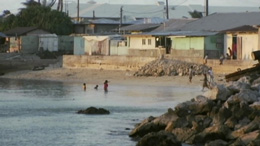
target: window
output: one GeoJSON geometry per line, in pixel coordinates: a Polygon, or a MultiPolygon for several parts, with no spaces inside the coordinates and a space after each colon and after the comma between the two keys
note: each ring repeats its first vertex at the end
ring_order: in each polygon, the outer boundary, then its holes
{"type": "Polygon", "coordinates": [[[151,39],[148,39],[148,45],[151,45],[152,43],[151,39]]]}
{"type": "Polygon", "coordinates": [[[146,45],[146,39],[142,39],[142,45],[146,45]]]}

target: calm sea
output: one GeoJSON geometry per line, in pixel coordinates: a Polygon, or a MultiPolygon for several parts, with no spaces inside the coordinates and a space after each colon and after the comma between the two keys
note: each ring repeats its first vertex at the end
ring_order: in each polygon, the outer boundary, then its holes
{"type": "Polygon", "coordinates": [[[81,83],[69,83],[45,81],[37,81],[4,79],[0,79],[0,145],[3,146],[133,146],[137,143],[129,138],[128,133],[133,129],[135,124],[150,116],[158,116],[166,112],[169,107],[172,108],[182,101],[181,96],[185,96],[185,93],[200,90],[200,88],[192,88],[169,86],[145,86],[123,85],[117,85],[109,84],[109,90],[106,94],[102,89],[102,84],[99,89],[95,90],[93,85],[87,85],[87,90],[83,92],[81,83]],[[104,108],[110,111],[111,115],[86,115],[76,114],[77,110],[85,109],[91,106],[99,108],[104,108]]]}

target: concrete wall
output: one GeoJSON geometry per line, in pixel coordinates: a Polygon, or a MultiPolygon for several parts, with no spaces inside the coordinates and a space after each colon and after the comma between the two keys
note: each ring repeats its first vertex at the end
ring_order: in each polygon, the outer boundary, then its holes
{"type": "Polygon", "coordinates": [[[145,65],[147,63],[152,61],[156,59],[157,58],[151,57],[139,57],[119,56],[94,56],[78,55],[80,56],[72,55],[64,55],[63,58],[63,67],[66,68],[81,68],[100,69],[108,69],[115,70],[113,69],[120,70],[137,70],[141,67],[145,65]]]}

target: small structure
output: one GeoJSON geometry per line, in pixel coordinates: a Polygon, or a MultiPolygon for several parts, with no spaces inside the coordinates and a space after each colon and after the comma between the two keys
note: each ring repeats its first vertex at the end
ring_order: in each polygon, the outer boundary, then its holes
{"type": "Polygon", "coordinates": [[[51,34],[45,30],[39,29],[36,27],[16,27],[16,28],[3,32],[6,34],[7,38],[8,39],[6,39],[9,46],[8,52],[18,52],[29,53],[33,53],[37,52],[38,44],[39,46],[38,39],[38,35],[45,34],[51,34]]]}
{"type": "Polygon", "coordinates": [[[55,34],[41,34],[43,35],[39,35],[39,51],[48,51],[53,52],[58,51],[58,36],[55,34]]]}

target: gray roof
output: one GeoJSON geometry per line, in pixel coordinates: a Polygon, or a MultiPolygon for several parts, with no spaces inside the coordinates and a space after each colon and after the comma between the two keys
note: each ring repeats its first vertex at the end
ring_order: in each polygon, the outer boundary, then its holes
{"type": "Polygon", "coordinates": [[[197,19],[169,19],[169,20],[162,24],[160,24],[162,25],[151,32],[166,32],[173,31],[177,30],[177,29],[182,27],[188,23],[189,23],[196,20],[197,19]]]}
{"type": "Polygon", "coordinates": [[[131,25],[120,28],[120,30],[127,31],[139,31],[143,30],[152,29],[157,27],[161,25],[159,24],[133,24],[135,25],[131,25]]]}
{"type": "Polygon", "coordinates": [[[4,33],[0,32],[0,37],[6,37],[6,35],[4,33]]]}
{"type": "Polygon", "coordinates": [[[35,27],[17,27],[12,29],[11,29],[5,32],[4,33],[8,36],[18,36],[25,35],[25,34],[35,30],[39,28],[35,27]]]}
{"type": "MultiPolygon", "coordinates": [[[[135,20],[135,18],[148,18],[155,17],[166,18],[164,6],[163,5],[157,6],[159,5],[131,5],[109,4],[106,3],[102,4],[95,4],[81,3],[80,6],[80,11],[79,13],[80,17],[84,17],[91,18],[93,17],[93,11],[95,11],[95,17],[98,18],[120,18],[120,9],[122,5],[123,7],[123,17],[124,21],[131,20],[135,20]]],[[[172,18],[189,18],[191,17],[189,13],[189,11],[194,11],[194,10],[202,12],[204,12],[204,6],[200,5],[182,5],[178,6],[170,5],[169,8],[169,17],[172,18]]],[[[258,6],[252,7],[230,7],[210,6],[209,9],[209,14],[211,14],[217,12],[246,12],[259,11],[259,10],[258,6]]],[[[75,2],[71,2],[73,3],[69,3],[67,8],[70,17],[77,17],[77,3],[75,2]]],[[[52,7],[56,9],[56,6],[52,7]]]]}
{"type": "Polygon", "coordinates": [[[246,25],[259,25],[260,23],[260,12],[247,12],[243,13],[216,13],[189,23],[188,23],[183,27],[179,30],[186,31],[221,31],[230,29],[243,26],[246,25]]]}
{"type": "Polygon", "coordinates": [[[147,35],[158,36],[195,36],[193,37],[198,36],[209,36],[218,34],[218,32],[201,31],[200,31],[175,31],[171,32],[156,32],[146,33],[147,35]]]}

